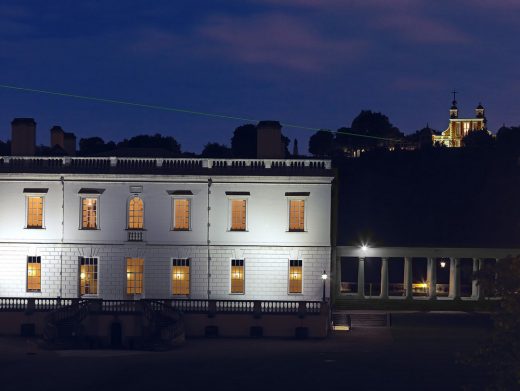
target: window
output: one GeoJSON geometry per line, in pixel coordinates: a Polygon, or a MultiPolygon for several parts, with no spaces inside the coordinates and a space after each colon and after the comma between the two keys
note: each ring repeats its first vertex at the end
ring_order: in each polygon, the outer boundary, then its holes
{"type": "Polygon", "coordinates": [[[27,292],[41,292],[41,256],[29,256],[27,259],[27,292]]]}
{"type": "Polygon", "coordinates": [[[80,295],[87,295],[91,294],[94,295],[98,294],[98,262],[97,258],[87,257],[80,257],[80,295]]]}
{"type": "Polygon", "coordinates": [[[231,231],[246,231],[246,199],[231,199],[231,231]]]}
{"type": "Polygon", "coordinates": [[[142,199],[137,196],[133,196],[130,200],[128,206],[128,229],[135,229],[142,230],[144,227],[144,204],[142,199]]]}
{"type": "Polygon", "coordinates": [[[290,199],[289,202],[289,231],[300,232],[305,230],[304,220],[305,214],[305,200],[294,200],[290,199]]]}
{"type": "Polygon", "coordinates": [[[144,262],[144,258],[127,258],[126,262],[127,282],[127,294],[143,294],[143,280],[144,262]]]}
{"type": "Polygon", "coordinates": [[[98,227],[97,216],[98,218],[98,198],[92,197],[82,197],[81,200],[82,215],[81,226],[82,229],[97,229],[98,227]]]}
{"type": "Polygon", "coordinates": [[[44,200],[43,196],[27,196],[27,228],[43,228],[43,200],[44,200]]]}
{"type": "Polygon", "coordinates": [[[244,294],[244,260],[234,259],[231,262],[231,293],[239,293],[244,294]]]}
{"type": "Polygon", "coordinates": [[[289,293],[302,293],[302,260],[290,260],[289,277],[289,293]]]}
{"type": "Polygon", "coordinates": [[[174,230],[185,231],[190,229],[190,199],[173,198],[174,208],[174,230]]]}
{"type": "Polygon", "coordinates": [[[172,293],[175,295],[189,295],[190,291],[190,259],[173,259],[172,268],[172,293]]]}

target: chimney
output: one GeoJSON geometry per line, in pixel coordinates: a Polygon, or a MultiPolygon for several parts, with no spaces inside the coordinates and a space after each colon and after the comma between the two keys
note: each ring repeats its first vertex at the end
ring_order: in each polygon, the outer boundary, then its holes
{"type": "Polygon", "coordinates": [[[262,159],[283,159],[285,156],[281,136],[281,124],[277,121],[260,121],[257,126],[257,158],[262,159]]]}
{"type": "Polygon", "coordinates": [[[64,130],[59,126],[54,125],[50,130],[51,136],[51,145],[50,143],[51,148],[57,147],[63,150],[67,155],[72,156],[76,155],[76,136],[72,133],[62,131],[64,130]]]}
{"type": "Polygon", "coordinates": [[[35,156],[36,142],[35,138],[36,134],[36,123],[33,118],[15,118],[11,123],[12,132],[11,141],[11,156],[35,156]]]}

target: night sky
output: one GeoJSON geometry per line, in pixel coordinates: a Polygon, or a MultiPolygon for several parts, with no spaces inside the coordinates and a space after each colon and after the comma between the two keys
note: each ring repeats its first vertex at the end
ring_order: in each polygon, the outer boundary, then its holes
{"type": "MultiPolygon", "coordinates": [[[[381,111],[406,134],[429,125],[438,130],[446,129],[452,89],[460,91],[458,98],[462,116],[472,116],[474,107],[481,101],[486,108],[489,128],[495,132],[502,124],[519,125],[520,119],[517,109],[520,96],[520,24],[520,1],[516,0],[334,0],[82,1],[39,1],[2,0],[0,7],[0,83],[26,87],[240,116],[256,119],[270,119],[313,127],[335,129],[348,125],[363,108],[381,111]]],[[[38,143],[49,144],[49,128],[56,123],[80,137],[102,136],[106,140],[119,140],[143,133],[160,133],[173,136],[180,142],[184,151],[200,152],[206,141],[228,143],[234,129],[243,122],[84,101],[0,89],[0,140],[10,139],[10,121],[15,117],[34,117],[38,124],[38,143]]],[[[286,128],[285,135],[298,138],[302,150],[312,132],[286,128]]]]}

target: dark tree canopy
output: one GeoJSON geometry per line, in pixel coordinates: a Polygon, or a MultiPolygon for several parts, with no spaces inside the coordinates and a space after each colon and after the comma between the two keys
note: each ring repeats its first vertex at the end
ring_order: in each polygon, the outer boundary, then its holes
{"type": "Polygon", "coordinates": [[[493,136],[489,134],[487,130],[476,130],[468,133],[462,140],[462,144],[464,147],[476,149],[487,149],[492,148],[494,144],[494,140],[493,136]]]}
{"type": "Polygon", "coordinates": [[[324,130],[320,130],[310,137],[309,142],[309,152],[315,156],[324,157],[331,156],[334,148],[334,135],[332,132],[324,130]]]}
{"type": "Polygon", "coordinates": [[[440,133],[427,126],[411,134],[406,136],[406,140],[413,143],[417,144],[421,148],[429,147],[433,147],[432,135],[440,133]]]}
{"type": "Polygon", "coordinates": [[[105,143],[103,139],[99,137],[93,137],[89,138],[84,138],[80,139],[79,144],[80,149],[79,154],[85,156],[97,154],[111,150],[115,149],[116,146],[114,142],[112,141],[105,143]]]}
{"type": "Polygon", "coordinates": [[[511,155],[520,156],[520,126],[514,127],[506,127],[504,126],[499,129],[497,133],[496,144],[499,149],[507,154],[511,155]]]}
{"type": "MultiPolygon", "coordinates": [[[[392,124],[387,116],[379,112],[373,112],[370,110],[363,110],[352,122],[351,127],[352,131],[359,134],[364,134],[369,136],[393,139],[399,140],[403,138],[403,133],[400,132],[399,129],[392,124]]],[[[368,138],[364,141],[369,145],[379,145],[377,139],[372,139],[368,138]]]]}
{"type": "Polygon", "coordinates": [[[141,135],[135,136],[128,140],[126,139],[118,143],[117,146],[119,148],[160,148],[172,152],[173,154],[180,155],[181,153],[181,147],[179,143],[173,137],[169,136],[163,136],[159,134],[152,135],[154,136],[146,135],[141,135]]]}
{"type": "Polygon", "coordinates": [[[5,156],[10,154],[10,141],[4,142],[0,140],[0,154],[1,156],[5,156]]]}
{"type": "Polygon", "coordinates": [[[208,143],[205,145],[203,150],[201,156],[207,158],[227,158],[231,157],[231,149],[225,145],[214,142],[212,143],[208,143]]]}
{"type": "Polygon", "coordinates": [[[257,129],[255,125],[251,124],[246,124],[236,128],[233,134],[231,141],[231,149],[233,157],[242,158],[256,158],[257,152],[257,129]]]}

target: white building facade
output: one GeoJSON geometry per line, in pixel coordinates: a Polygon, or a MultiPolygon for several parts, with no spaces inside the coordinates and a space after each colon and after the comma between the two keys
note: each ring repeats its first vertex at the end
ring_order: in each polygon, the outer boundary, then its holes
{"type": "MultiPolygon", "coordinates": [[[[75,158],[3,157],[0,161],[0,283],[0,297],[87,297],[112,299],[168,298],[270,300],[322,300],[324,272],[330,275],[331,253],[331,188],[333,176],[329,161],[305,160],[160,159],[146,158],[75,158]]],[[[326,296],[330,292],[326,280],[326,296]]]]}

